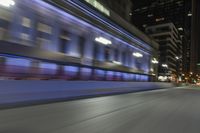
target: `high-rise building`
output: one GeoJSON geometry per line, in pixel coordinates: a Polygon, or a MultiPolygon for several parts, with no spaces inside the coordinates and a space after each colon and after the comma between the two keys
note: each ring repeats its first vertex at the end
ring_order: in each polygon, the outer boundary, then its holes
{"type": "Polygon", "coordinates": [[[191,35],[191,20],[192,16],[191,5],[191,0],[141,0],[132,0],[133,2],[133,13],[132,20],[133,24],[137,26],[140,30],[145,31],[146,27],[157,24],[169,23],[173,23],[177,28],[181,36],[182,40],[182,44],[179,44],[183,46],[183,52],[184,54],[182,55],[183,61],[183,72],[187,73],[189,72],[190,56],[191,35]]]}
{"type": "Polygon", "coordinates": [[[195,73],[194,74],[200,73],[200,36],[199,38],[200,32],[200,24],[199,26],[200,20],[200,16],[199,18],[200,12],[200,1],[198,0],[192,0],[193,11],[192,12],[193,17],[192,18],[192,37],[191,54],[191,60],[190,69],[191,73],[195,73]]]}
{"type": "Polygon", "coordinates": [[[160,51],[159,58],[159,80],[164,81],[169,80],[173,80],[177,79],[181,76],[182,66],[182,52],[181,39],[179,33],[177,29],[173,23],[164,23],[166,24],[162,24],[151,26],[146,27],[146,33],[147,33],[159,43],[159,53],[160,51]]]}

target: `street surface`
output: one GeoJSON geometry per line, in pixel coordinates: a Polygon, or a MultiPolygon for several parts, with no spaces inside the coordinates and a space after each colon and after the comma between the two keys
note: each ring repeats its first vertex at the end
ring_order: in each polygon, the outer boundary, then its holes
{"type": "Polygon", "coordinates": [[[197,87],[179,88],[172,88],[168,89],[134,93],[119,95],[102,97],[78,100],[74,101],[62,102],[17,108],[0,110],[0,133],[200,133],[200,88],[197,87]]]}

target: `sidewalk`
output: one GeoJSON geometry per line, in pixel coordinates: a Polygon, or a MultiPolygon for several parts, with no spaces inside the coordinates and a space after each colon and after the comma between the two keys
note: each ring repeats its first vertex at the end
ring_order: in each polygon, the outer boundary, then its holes
{"type": "Polygon", "coordinates": [[[1,81],[0,82],[0,108],[17,106],[24,105],[47,103],[51,102],[76,99],[92,97],[117,94],[133,92],[140,91],[144,91],[158,89],[175,87],[175,84],[169,83],[146,82],[112,82],[106,81],[27,81],[3,80],[1,81]]]}

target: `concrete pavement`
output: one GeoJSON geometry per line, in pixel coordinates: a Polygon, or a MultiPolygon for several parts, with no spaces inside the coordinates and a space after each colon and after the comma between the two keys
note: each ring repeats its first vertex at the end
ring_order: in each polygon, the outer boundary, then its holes
{"type": "Polygon", "coordinates": [[[0,133],[200,133],[200,127],[199,125],[200,121],[200,88],[190,87],[186,88],[167,89],[144,92],[134,93],[119,95],[103,97],[72,101],[55,103],[49,104],[25,107],[4,110],[0,110],[0,133]]]}

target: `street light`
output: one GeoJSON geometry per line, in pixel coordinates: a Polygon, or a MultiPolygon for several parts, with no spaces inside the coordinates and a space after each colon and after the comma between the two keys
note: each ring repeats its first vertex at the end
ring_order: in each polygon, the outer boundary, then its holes
{"type": "Polygon", "coordinates": [[[176,60],[178,60],[182,59],[182,56],[175,56],[176,60]]]}
{"type": "Polygon", "coordinates": [[[159,63],[157,59],[155,58],[152,59],[154,60],[150,61],[154,64],[158,64],[159,63]]]}
{"type": "Polygon", "coordinates": [[[0,0],[0,5],[7,7],[14,6],[15,4],[16,3],[12,0],[0,0]]]}
{"type": "Polygon", "coordinates": [[[193,16],[192,15],[191,11],[189,11],[187,15],[189,17],[193,16]]]}
{"type": "Polygon", "coordinates": [[[96,36],[95,41],[103,44],[106,45],[112,44],[113,43],[109,40],[103,37],[97,37],[96,36]]]}
{"type": "Polygon", "coordinates": [[[178,60],[180,59],[178,56],[174,57],[178,60]]]}
{"type": "Polygon", "coordinates": [[[162,67],[167,68],[168,68],[168,65],[166,64],[162,64],[162,67]]]}
{"type": "Polygon", "coordinates": [[[188,16],[191,17],[192,15],[192,13],[188,13],[188,16]]]}
{"type": "Polygon", "coordinates": [[[122,63],[118,61],[111,61],[114,63],[118,65],[122,65],[122,63]]]}
{"type": "Polygon", "coordinates": [[[181,27],[178,28],[179,31],[183,31],[183,28],[181,27]]]}
{"type": "Polygon", "coordinates": [[[138,58],[140,58],[144,56],[142,54],[138,52],[134,52],[133,55],[134,56],[138,58]]]}

